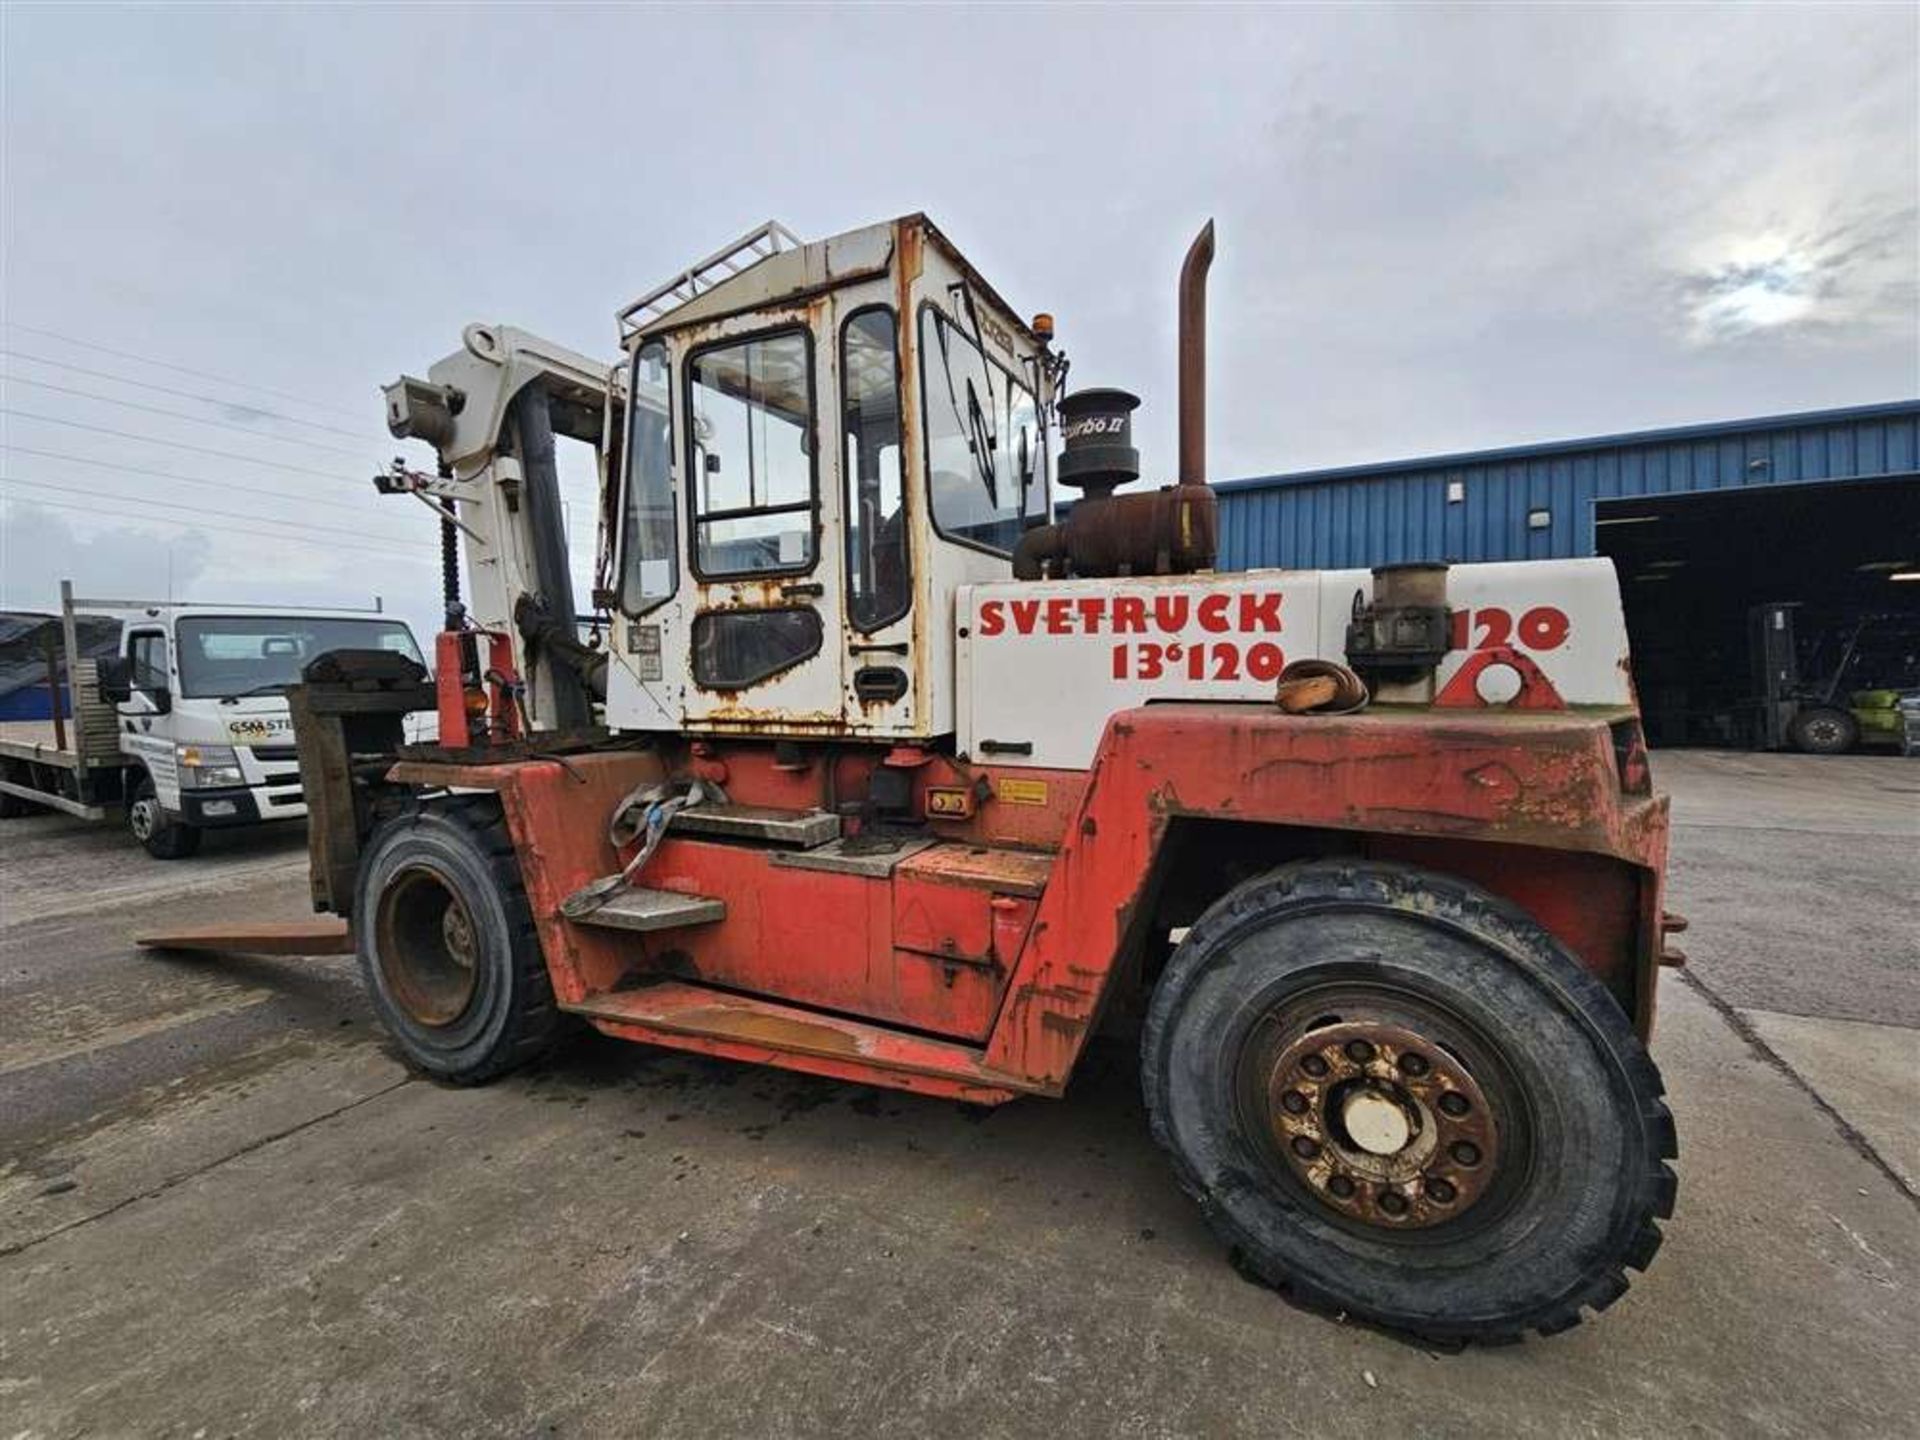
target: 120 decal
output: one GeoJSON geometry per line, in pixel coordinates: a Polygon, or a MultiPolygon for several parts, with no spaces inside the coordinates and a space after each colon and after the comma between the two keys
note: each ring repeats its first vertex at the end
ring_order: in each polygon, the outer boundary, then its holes
{"type": "Polygon", "coordinates": [[[1151,681],[1179,677],[1187,680],[1229,682],[1245,680],[1267,682],[1276,681],[1286,662],[1281,646],[1265,640],[1244,646],[1232,641],[1181,643],[1140,642],[1115,644],[1111,651],[1112,679],[1151,681]]]}
{"type": "Polygon", "coordinates": [[[1452,611],[1449,644],[1456,650],[1487,650],[1515,644],[1530,650],[1549,651],[1557,649],[1567,641],[1571,626],[1569,618],[1558,606],[1534,606],[1523,612],[1516,623],[1510,611],[1500,607],[1452,611]]]}

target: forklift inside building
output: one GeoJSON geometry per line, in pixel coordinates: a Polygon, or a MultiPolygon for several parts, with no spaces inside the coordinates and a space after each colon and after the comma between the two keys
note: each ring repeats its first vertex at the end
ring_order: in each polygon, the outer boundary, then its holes
{"type": "Polygon", "coordinates": [[[1858,483],[1771,486],[1595,502],[1595,549],[1615,561],[1624,595],[1639,694],[1650,739],[1657,745],[1706,745],[1835,753],[1900,744],[1900,696],[1920,691],[1920,478],[1911,475],[1858,483]]]}

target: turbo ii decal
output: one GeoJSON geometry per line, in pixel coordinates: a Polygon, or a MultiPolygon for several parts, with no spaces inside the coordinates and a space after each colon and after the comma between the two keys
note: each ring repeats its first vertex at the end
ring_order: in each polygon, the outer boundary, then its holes
{"type": "MultiPolygon", "coordinates": [[[[1000,583],[964,588],[959,596],[957,666],[959,747],[977,759],[1034,767],[1083,768],[1091,764],[1107,719],[1117,711],[1165,699],[1269,701],[1282,668],[1294,658],[1345,658],[1346,629],[1355,601],[1372,595],[1369,570],[1317,572],[1273,571],[1170,577],[1000,583]]],[[[1608,561],[1581,561],[1454,565],[1448,583],[1454,650],[1439,667],[1437,683],[1444,686],[1479,651],[1516,651],[1538,666],[1568,704],[1630,704],[1632,697],[1618,587],[1608,561]]],[[[1489,701],[1501,699],[1495,675],[1482,686],[1477,672],[1462,683],[1481,687],[1489,701]]]]}

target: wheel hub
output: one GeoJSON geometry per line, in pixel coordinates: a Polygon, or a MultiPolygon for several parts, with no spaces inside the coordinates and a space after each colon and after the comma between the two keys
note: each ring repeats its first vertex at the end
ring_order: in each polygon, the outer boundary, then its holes
{"type": "Polygon", "coordinates": [[[1341,1118],[1347,1133],[1360,1149],[1377,1156],[1390,1156],[1404,1149],[1412,1138],[1413,1124],[1406,1108],[1393,1097],[1373,1090],[1363,1090],[1347,1097],[1342,1106],[1341,1118]]]}
{"type": "Polygon", "coordinates": [[[426,1027],[443,1028],[461,1019],[475,996],[478,978],[479,936],[467,907],[440,874],[425,865],[404,868],[391,879],[379,899],[374,920],[377,962],[392,1000],[413,1020],[426,1027]]]}
{"type": "Polygon", "coordinates": [[[464,908],[456,903],[449,905],[442,919],[442,935],[451,960],[462,969],[470,970],[473,964],[474,952],[474,937],[471,923],[464,908]]]}
{"type": "Polygon", "coordinates": [[[1322,1202],[1355,1220],[1396,1229],[1420,1228],[1445,1222],[1467,1211],[1493,1180],[1499,1133],[1484,1092],[1462,1063],[1444,1047],[1402,1026],[1363,1020],[1320,1025],[1294,1040],[1276,1057],[1267,1085],[1268,1107],[1281,1157],[1322,1202]]]}

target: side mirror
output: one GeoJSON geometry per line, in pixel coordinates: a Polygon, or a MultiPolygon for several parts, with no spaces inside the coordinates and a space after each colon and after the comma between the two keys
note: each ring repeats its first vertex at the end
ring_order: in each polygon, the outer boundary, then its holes
{"type": "Polygon", "coordinates": [[[112,704],[123,703],[131,699],[131,673],[129,660],[124,657],[107,657],[96,661],[97,688],[102,702],[112,704]]]}

